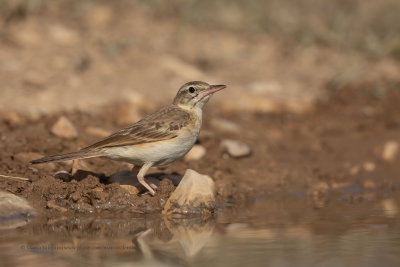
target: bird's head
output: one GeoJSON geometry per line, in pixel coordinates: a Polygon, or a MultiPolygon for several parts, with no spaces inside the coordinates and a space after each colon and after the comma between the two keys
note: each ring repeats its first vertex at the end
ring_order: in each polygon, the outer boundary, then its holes
{"type": "Polygon", "coordinates": [[[205,105],[213,93],[226,88],[226,85],[210,85],[207,83],[199,81],[193,81],[185,84],[180,88],[174,100],[173,104],[184,106],[190,108],[197,108],[195,107],[201,108],[205,105]]]}

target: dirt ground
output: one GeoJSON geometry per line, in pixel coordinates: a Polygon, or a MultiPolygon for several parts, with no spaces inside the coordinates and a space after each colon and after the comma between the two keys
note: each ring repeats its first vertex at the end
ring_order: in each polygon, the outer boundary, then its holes
{"type": "Polygon", "coordinates": [[[205,111],[203,131],[198,142],[207,149],[206,156],[200,160],[188,162],[181,160],[162,168],[151,171],[161,181],[155,197],[144,194],[130,194],[117,183],[109,183],[108,178],[119,170],[129,170],[129,164],[99,159],[88,159],[78,167],[78,171],[68,180],[53,177],[57,171],[71,171],[72,163],[55,163],[44,165],[29,165],[29,160],[45,155],[72,151],[96,141],[99,137],[87,133],[87,127],[98,127],[109,132],[120,128],[117,118],[125,105],[105,107],[95,114],[76,112],[49,115],[33,119],[12,113],[2,113],[0,153],[0,174],[31,178],[32,183],[0,179],[0,190],[5,190],[26,198],[40,212],[52,217],[58,214],[123,212],[128,213],[159,213],[174,188],[173,182],[161,176],[172,174],[183,175],[187,167],[211,176],[216,182],[218,190],[218,201],[220,208],[227,203],[245,205],[257,198],[275,198],[298,193],[306,198],[313,208],[322,209],[334,194],[348,201],[360,201],[400,190],[398,176],[400,169],[397,153],[391,158],[383,157],[385,146],[389,142],[399,142],[400,120],[400,82],[387,82],[383,84],[361,84],[357,87],[341,88],[331,92],[328,100],[318,103],[312,111],[300,115],[286,112],[272,114],[256,113],[221,113],[211,100],[205,111]],[[228,157],[221,151],[220,142],[227,138],[240,140],[248,144],[253,150],[252,156],[236,159],[228,157]],[[68,117],[78,130],[78,139],[66,140],[51,134],[50,129],[60,115],[68,117]],[[216,119],[225,119],[237,125],[239,131],[226,131],[211,122],[216,119]]]}

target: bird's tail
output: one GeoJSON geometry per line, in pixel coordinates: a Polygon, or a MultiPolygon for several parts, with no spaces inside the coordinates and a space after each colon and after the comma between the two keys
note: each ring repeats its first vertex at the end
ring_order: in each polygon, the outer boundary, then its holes
{"type": "Polygon", "coordinates": [[[54,162],[71,160],[87,158],[98,157],[102,156],[104,154],[100,151],[82,150],[65,154],[64,154],[49,156],[45,157],[34,160],[33,159],[30,163],[34,164],[38,164],[50,162],[54,162]]]}

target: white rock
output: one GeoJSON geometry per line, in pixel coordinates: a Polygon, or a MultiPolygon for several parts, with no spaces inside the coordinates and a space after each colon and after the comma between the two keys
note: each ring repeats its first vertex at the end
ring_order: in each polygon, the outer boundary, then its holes
{"type": "Polygon", "coordinates": [[[163,213],[173,215],[190,215],[207,216],[214,212],[216,206],[215,199],[215,183],[209,176],[200,174],[193,170],[188,169],[177,187],[168,200],[164,208],[163,213]]]}
{"type": "Polygon", "coordinates": [[[228,120],[223,119],[219,118],[215,118],[211,120],[211,124],[213,127],[222,131],[228,132],[232,132],[236,133],[240,131],[240,127],[236,124],[228,120]]]}
{"type": "Polygon", "coordinates": [[[398,153],[399,147],[399,146],[398,142],[394,141],[390,141],[386,142],[383,149],[382,158],[386,161],[390,162],[394,160],[398,153]]]}
{"type": "Polygon", "coordinates": [[[22,198],[10,193],[0,191],[0,229],[11,229],[25,225],[28,222],[30,217],[35,214],[34,210],[25,199],[22,198]]]}
{"type": "Polygon", "coordinates": [[[187,161],[191,161],[198,160],[204,157],[206,153],[206,149],[204,146],[198,145],[194,145],[190,151],[185,155],[184,160],[187,161]]]}
{"type": "Polygon", "coordinates": [[[251,153],[252,152],[250,147],[246,144],[242,142],[234,140],[228,139],[226,139],[221,142],[221,148],[222,148],[224,152],[226,152],[231,156],[236,158],[241,157],[249,156],[251,153]]]}
{"type": "Polygon", "coordinates": [[[67,139],[73,139],[77,137],[78,135],[78,133],[76,129],[72,123],[64,116],[61,116],[53,126],[51,129],[51,132],[55,135],[62,138],[67,139]]]}

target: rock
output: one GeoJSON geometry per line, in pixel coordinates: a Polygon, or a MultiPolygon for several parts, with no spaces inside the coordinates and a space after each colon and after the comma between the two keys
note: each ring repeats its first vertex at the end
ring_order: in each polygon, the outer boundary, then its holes
{"type": "Polygon", "coordinates": [[[240,131],[240,127],[234,123],[230,121],[223,119],[219,118],[215,118],[211,120],[211,125],[215,128],[222,131],[236,133],[240,131]]]}
{"type": "Polygon", "coordinates": [[[223,152],[227,152],[231,157],[235,157],[236,158],[249,156],[251,153],[252,152],[250,147],[244,143],[239,141],[228,139],[222,140],[221,147],[223,151],[223,152]]]}
{"type": "Polygon", "coordinates": [[[1,111],[0,109],[0,121],[1,119],[4,123],[12,125],[20,125],[24,124],[26,120],[20,115],[17,113],[13,111],[1,111]]]}
{"type": "Polygon", "coordinates": [[[364,170],[368,172],[371,172],[375,170],[376,166],[374,162],[373,162],[368,161],[364,163],[363,166],[364,170]]]}
{"type": "Polygon", "coordinates": [[[72,123],[64,116],[61,116],[53,126],[51,129],[51,132],[55,135],[62,138],[67,139],[73,139],[77,137],[78,135],[78,133],[76,129],[72,123]]]}
{"type": "Polygon", "coordinates": [[[112,133],[108,131],[101,128],[96,127],[92,127],[88,126],[90,127],[86,127],[85,132],[90,135],[99,137],[103,138],[108,136],[112,133]]]}
{"type": "Polygon", "coordinates": [[[67,212],[68,210],[67,208],[63,207],[60,206],[55,203],[55,200],[49,200],[46,205],[47,207],[48,208],[56,210],[60,212],[67,212]]]}
{"type": "Polygon", "coordinates": [[[192,161],[201,159],[206,153],[206,149],[204,146],[198,145],[194,145],[190,151],[185,155],[184,160],[187,161],[192,161]]]}
{"type": "Polygon", "coordinates": [[[182,216],[199,216],[206,217],[211,215],[216,210],[215,193],[215,185],[213,180],[209,176],[200,174],[193,170],[187,169],[180,183],[165,204],[163,212],[164,214],[182,216]]]}
{"type": "Polygon", "coordinates": [[[120,187],[127,191],[129,193],[135,195],[139,194],[140,191],[139,190],[136,186],[130,185],[120,185],[120,187]]]}
{"type": "Polygon", "coordinates": [[[11,229],[19,227],[25,225],[29,221],[31,216],[36,215],[34,210],[25,199],[22,198],[10,193],[0,191],[0,229],[11,229]]]}
{"type": "Polygon", "coordinates": [[[398,142],[394,141],[389,141],[385,143],[382,154],[382,157],[385,161],[390,162],[394,160],[398,154],[399,146],[398,142]]]}

